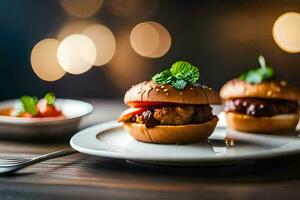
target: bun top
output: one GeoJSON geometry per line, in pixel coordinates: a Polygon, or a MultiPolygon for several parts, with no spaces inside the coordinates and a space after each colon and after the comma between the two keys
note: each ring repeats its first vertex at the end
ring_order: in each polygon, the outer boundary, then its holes
{"type": "Polygon", "coordinates": [[[297,101],[300,100],[300,92],[297,88],[290,86],[284,81],[278,82],[272,81],[268,81],[257,84],[250,84],[244,81],[238,79],[234,79],[230,81],[229,81],[221,88],[220,95],[223,99],[241,98],[245,97],[256,98],[260,98],[277,99],[297,101]]]}
{"type": "Polygon", "coordinates": [[[161,85],[151,80],[152,81],[146,81],[133,86],[126,93],[124,99],[125,104],[132,105],[132,102],[141,102],[139,101],[148,102],[163,102],[170,103],[191,104],[221,104],[221,99],[217,93],[210,88],[206,86],[202,85],[188,85],[182,90],[178,90],[174,88],[171,84],[161,85]]]}

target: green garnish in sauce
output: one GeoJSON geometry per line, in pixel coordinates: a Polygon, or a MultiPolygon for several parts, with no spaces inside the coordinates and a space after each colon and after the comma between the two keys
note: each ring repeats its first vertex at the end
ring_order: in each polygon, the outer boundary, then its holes
{"type": "Polygon", "coordinates": [[[260,65],[260,67],[255,69],[250,70],[247,72],[240,75],[239,79],[251,84],[257,84],[262,82],[266,80],[268,80],[272,78],[274,73],[272,68],[267,66],[264,58],[261,54],[258,58],[258,61],[260,65]]]}
{"type": "MultiPolygon", "coordinates": [[[[25,95],[20,98],[20,104],[17,104],[14,109],[14,116],[18,116],[25,112],[31,114],[29,115],[35,116],[37,115],[39,111],[38,110],[37,105],[39,101],[39,99],[35,96],[31,96],[25,95]]],[[[54,93],[50,92],[44,96],[44,98],[47,102],[48,105],[54,105],[56,99],[54,93]]]]}
{"type": "Polygon", "coordinates": [[[152,80],[159,84],[163,85],[168,84],[172,84],[173,87],[179,90],[183,90],[187,84],[192,84],[196,83],[200,76],[199,69],[190,63],[185,61],[178,61],[173,64],[172,64],[171,68],[163,71],[157,74],[152,77],[152,80]]]}
{"type": "Polygon", "coordinates": [[[21,102],[23,106],[21,107],[23,110],[23,112],[27,112],[31,114],[33,116],[34,116],[39,113],[38,112],[37,108],[38,98],[34,96],[33,97],[29,96],[22,96],[20,99],[21,102]]]}
{"type": "Polygon", "coordinates": [[[56,98],[54,93],[50,92],[46,94],[44,98],[46,99],[48,105],[53,105],[55,101],[56,98]]]}

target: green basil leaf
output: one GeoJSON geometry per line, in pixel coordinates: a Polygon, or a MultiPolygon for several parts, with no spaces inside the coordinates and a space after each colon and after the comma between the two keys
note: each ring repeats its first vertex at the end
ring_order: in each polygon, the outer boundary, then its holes
{"type": "Polygon", "coordinates": [[[245,79],[245,81],[251,84],[259,83],[262,82],[263,78],[260,74],[254,71],[250,71],[247,75],[245,79]]]}
{"type": "Polygon", "coordinates": [[[260,55],[258,58],[258,61],[260,65],[260,68],[253,69],[248,71],[248,72],[241,74],[239,78],[251,84],[255,84],[260,83],[265,80],[271,79],[273,77],[274,73],[273,69],[272,68],[267,66],[265,61],[264,57],[260,55]]]}
{"type": "Polygon", "coordinates": [[[50,92],[46,94],[44,98],[46,99],[47,103],[47,104],[52,105],[54,104],[56,98],[54,93],[50,92]]]}
{"type": "Polygon", "coordinates": [[[183,90],[187,84],[187,82],[181,79],[175,79],[177,80],[173,80],[171,84],[172,84],[173,87],[179,90],[183,90]]]}
{"type": "Polygon", "coordinates": [[[177,76],[176,75],[181,73],[188,67],[189,63],[184,61],[178,61],[173,64],[172,65],[170,69],[171,72],[173,76],[177,76]]]}
{"type": "Polygon", "coordinates": [[[160,73],[159,73],[152,77],[152,80],[162,85],[170,83],[172,84],[174,88],[181,90],[188,84],[193,84],[197,82],[199,78],[199,69],[190,63],[185,61],[177,61],[179,62],[175,62],[171,67],[170,70],[165,70],[160,73]]]}
{"type": "Polygon", "coordinates": [[[257,70],[256,72],[261,75],[264,79],[268,79],[272,77],[273,75],[273,69],[269,67],[263,67],[265,68],[261,68],[257,69],[257,70]]]}
{"type": "Polygon", "coordinates": [[[176,61],[172,66],[170,70],[173,76],[177,79],[181,79],[188,83],[194,84],[192,83],[194,83],[198,80],[200,75],[199,74],[199,69],[190,63],[185,61],[176,61]]]}
{"type": "Polygon", "coordinates": [[[38,112],[37,108],[36,108],[38,101],[37,97],[33,96],[35,97],[27,96],[22,96],[20,99],[20,100],[23,105],[24,111],[29,113],[33,116],[35,116],[38,112]]]}
{"type": "Polygon", "coordinates": [[[162,85],[164,85],[170,83],[171,83],[172,79],[172,74],[169,70],[165,70],[163,71],[160,73],[159,73],[152,77],[152,80],[162,85]]]}

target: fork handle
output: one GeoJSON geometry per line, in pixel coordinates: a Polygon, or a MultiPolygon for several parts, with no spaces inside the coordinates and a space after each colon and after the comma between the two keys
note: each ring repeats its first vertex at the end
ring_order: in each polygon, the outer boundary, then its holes
{"type": "Polygon", "coordinates": [[[37,157],[30,161],[32,162],[29,163],[33,164],[37,163],[51,159],[52,159],[68,155],[75,154],[73,153],[78,153],[78,151],[77,151],[72,148],[68,148],[61,150],[57,151],[42,155],[37,157]]]}

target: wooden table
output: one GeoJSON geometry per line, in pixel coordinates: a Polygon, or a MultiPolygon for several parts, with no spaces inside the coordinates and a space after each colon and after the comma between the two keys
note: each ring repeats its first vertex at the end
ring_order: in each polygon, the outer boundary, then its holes
{"type": "MultiPolygon", "coordinates": [[[[300,156],[295,156],[259,161],[238,166],[218,167],[185,167],[179,168],[139,165],[120,160],[87,156],[79,153],[73,155],[44,162],[23,170],[14,176],[0,177],[0,200],[37,199],[51,200],[56,199],[139,199],[213,199],[273,199],[300,199],[300,156]]],[[[26,143],[18,142],[0,141],[0,155],[9,153],[11,156],[30,157],[68,147],[68,142],[52,144],[26,143]]],[[[81,125],[84,127],[99,122],[112,119],[124,108],[120,102],[99,101],[93,100],[97,110],[81,125]]]]}

